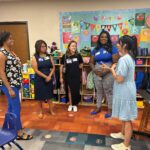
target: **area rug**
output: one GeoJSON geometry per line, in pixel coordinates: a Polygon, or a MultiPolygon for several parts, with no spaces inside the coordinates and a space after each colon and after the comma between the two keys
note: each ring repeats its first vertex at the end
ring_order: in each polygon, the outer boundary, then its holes
{"type": "MultiPolygon", "coordinates": [[[[41,130],[25,129],[25,133],[26,132],[33,135],[34,137],[35,138],[29,141],[17,141],[22,147],[25,150],[111,150],[110,146],[112,145],[110,144],[114,144],[122,142],[123,141],[119,140],[113,139],[108,136],[99,135],[89,134],[76,133],[68,132],[61,132],[51,131],[41,130]]],[[[150,142],[146,141],[134,140],[132,140],[132,150],[150,150],[150,142]]],[[[17,150],[17,148],[13,145],[12,149],[11,147],[10,149],[9,146],[5,146],[6,150],[17,150]]]]}

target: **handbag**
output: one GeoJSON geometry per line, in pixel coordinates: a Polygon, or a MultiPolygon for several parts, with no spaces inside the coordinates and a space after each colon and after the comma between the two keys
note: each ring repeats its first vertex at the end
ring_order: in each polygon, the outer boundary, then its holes
{"type": "Polygon", "coordinates": [[[66,71],[66,53],[65,56],[63,68],[63,72],[65,75],[66,71]]]}
{"type": "Polygon", "coordinates": [[[94,87],[93,73],[92,71],[88,74],[87,79],[87,87],[86,85],[87,89],[93,89],[94,87]]]}

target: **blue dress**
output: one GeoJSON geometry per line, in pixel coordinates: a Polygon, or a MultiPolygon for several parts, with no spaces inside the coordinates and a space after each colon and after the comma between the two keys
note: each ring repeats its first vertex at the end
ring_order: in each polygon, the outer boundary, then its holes
{"type": "MultiPolygon", "coordinates": [[[[53,98],[53,83],[51,79],[49,82],[44,81],[46,80],[45,79],[37,74],[35,74],[34,86],[36,87],[34,88],[35,94],[35,99],[41,101],[49,100],[49,99],[53,98]]],[[[50,57],[48,54],[47,56],[43,58],[38,55],[35,55],[35,56],[37,63],[39,72],[40,71],[44,74],[48,76],[50,73],[50,68],[51,70],[53,66],[52,65],[50,58],[50,57]]]]}
{"type": "Polygon", "coordinates": [[[123,83],[119,83],[115,81],[114,83],[113,94],[113,100],[112,117],[114,117],[121,119],[119,120],[128,121],[133,120],[137,118],[137,112],[136,95],[136,88],[134,79],[135,67],[135,63],[134,61],[129,54],[126,55],[120,58],[116,69],[117,75],[124,77],[124,81],[123,83]]]}

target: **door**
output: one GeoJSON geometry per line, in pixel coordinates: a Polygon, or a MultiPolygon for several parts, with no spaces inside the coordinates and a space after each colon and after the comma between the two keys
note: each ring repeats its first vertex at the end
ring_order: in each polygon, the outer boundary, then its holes
{"type": "Polygon", "coordinates": [[[30,58],[29,48],[28,31],[28,27],[27,22],[0,22],[0,32],[3,31],[8,31],[12,34],[14,41],[13,51],[18,55],[16,56],[19,56],[22,62],[22,63],[26,63],[30,58]]]}

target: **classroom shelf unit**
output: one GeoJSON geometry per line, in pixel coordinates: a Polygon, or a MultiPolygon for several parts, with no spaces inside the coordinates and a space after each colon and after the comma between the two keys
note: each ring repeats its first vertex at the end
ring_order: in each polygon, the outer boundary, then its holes
{"type": "MultiPolygon", "coordinates": [[[[33,71],[30,70],[30,73],[23,73],[23,84],[22,95],[22,99],[34,99],[34,84],[33,79],[34,81],[34,75],[33,71]]],[[[87,86],[83,84],[83,81],[80,82],[82,82],[80,92],[81,96],[81,100],[80,105],[96,106],[96,100],[95,89],[90,90],[85,87],[87,86]]],[[[139,56],[135,59],[142,60],[143,62],[143,64],[136,65],[136,70],[139,70],[150,71],[150,56],[139,56]]],[[[57,96],[57,100],[55,100],[55,103],[65,103],[65,93],[62,93],[60,89],[55,89],[55,93],[57,96]]],[[[54,57],[55,67],[59,70],[61,62],[61,57],[54,57]]],[[[143,108],[143,100],[141,96],[137,95],[137,104],[139,108],[143,108]]],[[[89,64],[84,64],[82,69],[81,72],[86,71],[87,73],[91,72],[91,68],[90,68],[89,64]]],[[[103,106],[106,106],[107,104],[105,100],[103,100],[103,106]]]]}

